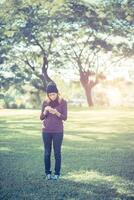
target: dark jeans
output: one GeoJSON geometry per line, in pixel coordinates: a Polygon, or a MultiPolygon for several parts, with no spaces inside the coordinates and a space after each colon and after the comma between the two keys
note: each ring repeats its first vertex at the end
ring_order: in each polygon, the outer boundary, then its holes
{"type": "Polygon", "coordinates": [[[46,133],[42,133],[44,145],[44,156],[45,172],[47,174],[51,174],[51,170],[50,172],[51,166],[51,157],[52,143],[53,141],[53,145],[55,160],[55,173],[56,175],[60,175],[61,163],[61,148],[63,137],[63,133],[48,133],[44,132],[46,133]]]}

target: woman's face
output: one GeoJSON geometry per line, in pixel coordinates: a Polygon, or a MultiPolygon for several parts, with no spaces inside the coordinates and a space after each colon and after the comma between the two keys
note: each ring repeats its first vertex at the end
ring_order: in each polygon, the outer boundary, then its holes
{"type": "Polygon", "coordinates": [[[53,101],[57,98],[58,94],[56,93],[48,93],[48,97],[53,101]]]}

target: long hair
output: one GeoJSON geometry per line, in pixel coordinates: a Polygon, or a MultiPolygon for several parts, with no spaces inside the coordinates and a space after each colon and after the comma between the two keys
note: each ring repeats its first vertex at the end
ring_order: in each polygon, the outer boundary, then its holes
{"type": "MultiPolygon", "coordinates": [[[[62,96],[61,98],[59,92],[57,95],[58,101],[60,104],[63,99],[62,96]]],[[[46,94],[46,97],[45,102],[49,104],[51,101],[51,100],[48,96],[48,94],[46,94]]]]}

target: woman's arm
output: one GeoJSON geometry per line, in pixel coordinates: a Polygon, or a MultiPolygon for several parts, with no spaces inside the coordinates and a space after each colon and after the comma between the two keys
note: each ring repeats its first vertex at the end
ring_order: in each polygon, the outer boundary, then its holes
{"type": "Polygon", "coordinates": [[[65,121],[66,119],[67,121],[67,102],[65,100],[62,106],[63,106],[63,112],[62,113],[58,112],[55,108],[55,114],[60,118],[65,121]]]}
{"type": "Polygon", "coordinates": [[[46,107],[45,102],[43,102],[41,110],[40,119],[40,120],[44,120],[48,113],[47,109],[45,109],[46,107]]]}

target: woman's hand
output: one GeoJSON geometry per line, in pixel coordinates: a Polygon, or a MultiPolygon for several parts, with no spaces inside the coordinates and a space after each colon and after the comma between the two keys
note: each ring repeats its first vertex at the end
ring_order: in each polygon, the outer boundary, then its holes
{"type": "Polygon", "coordinates": [[[50,106],[46,106],[43,113],[45,116],[47,113],[47,111],[48,113],[51,108],[50,106]]]}
{"type": "Polygon", "coordinates": [[[59,118],[60,116],[62,114],[55,109],[54,110],[54,114],[58,116],[59,118]]]}
{"type": "Polygon", "coordinates": [[[45,109],[45,111],[48,111],[52,109],[51,106],[46,106],[45,109]]]}
{"type": "Polygon", "coordinates": [[[49,109],[49,112],[52,114],[56,114],[56,112],[57,110],[53,108],[49,109]]]}
{"type": "Polygon", "coordinates": [[[56,114],[56,111],[58,111],[50,106],[46,106],[44,112],[48,112],[47,111],[51,113],[52,114],[56,114]]]}
{"type": "Polygon", "coordinates": [[[57,115],[59,118],[61,114],[55,109],[50,106],[46,106],[44,112],[45,114],[48,110],[49,113],[57,115]]]}

